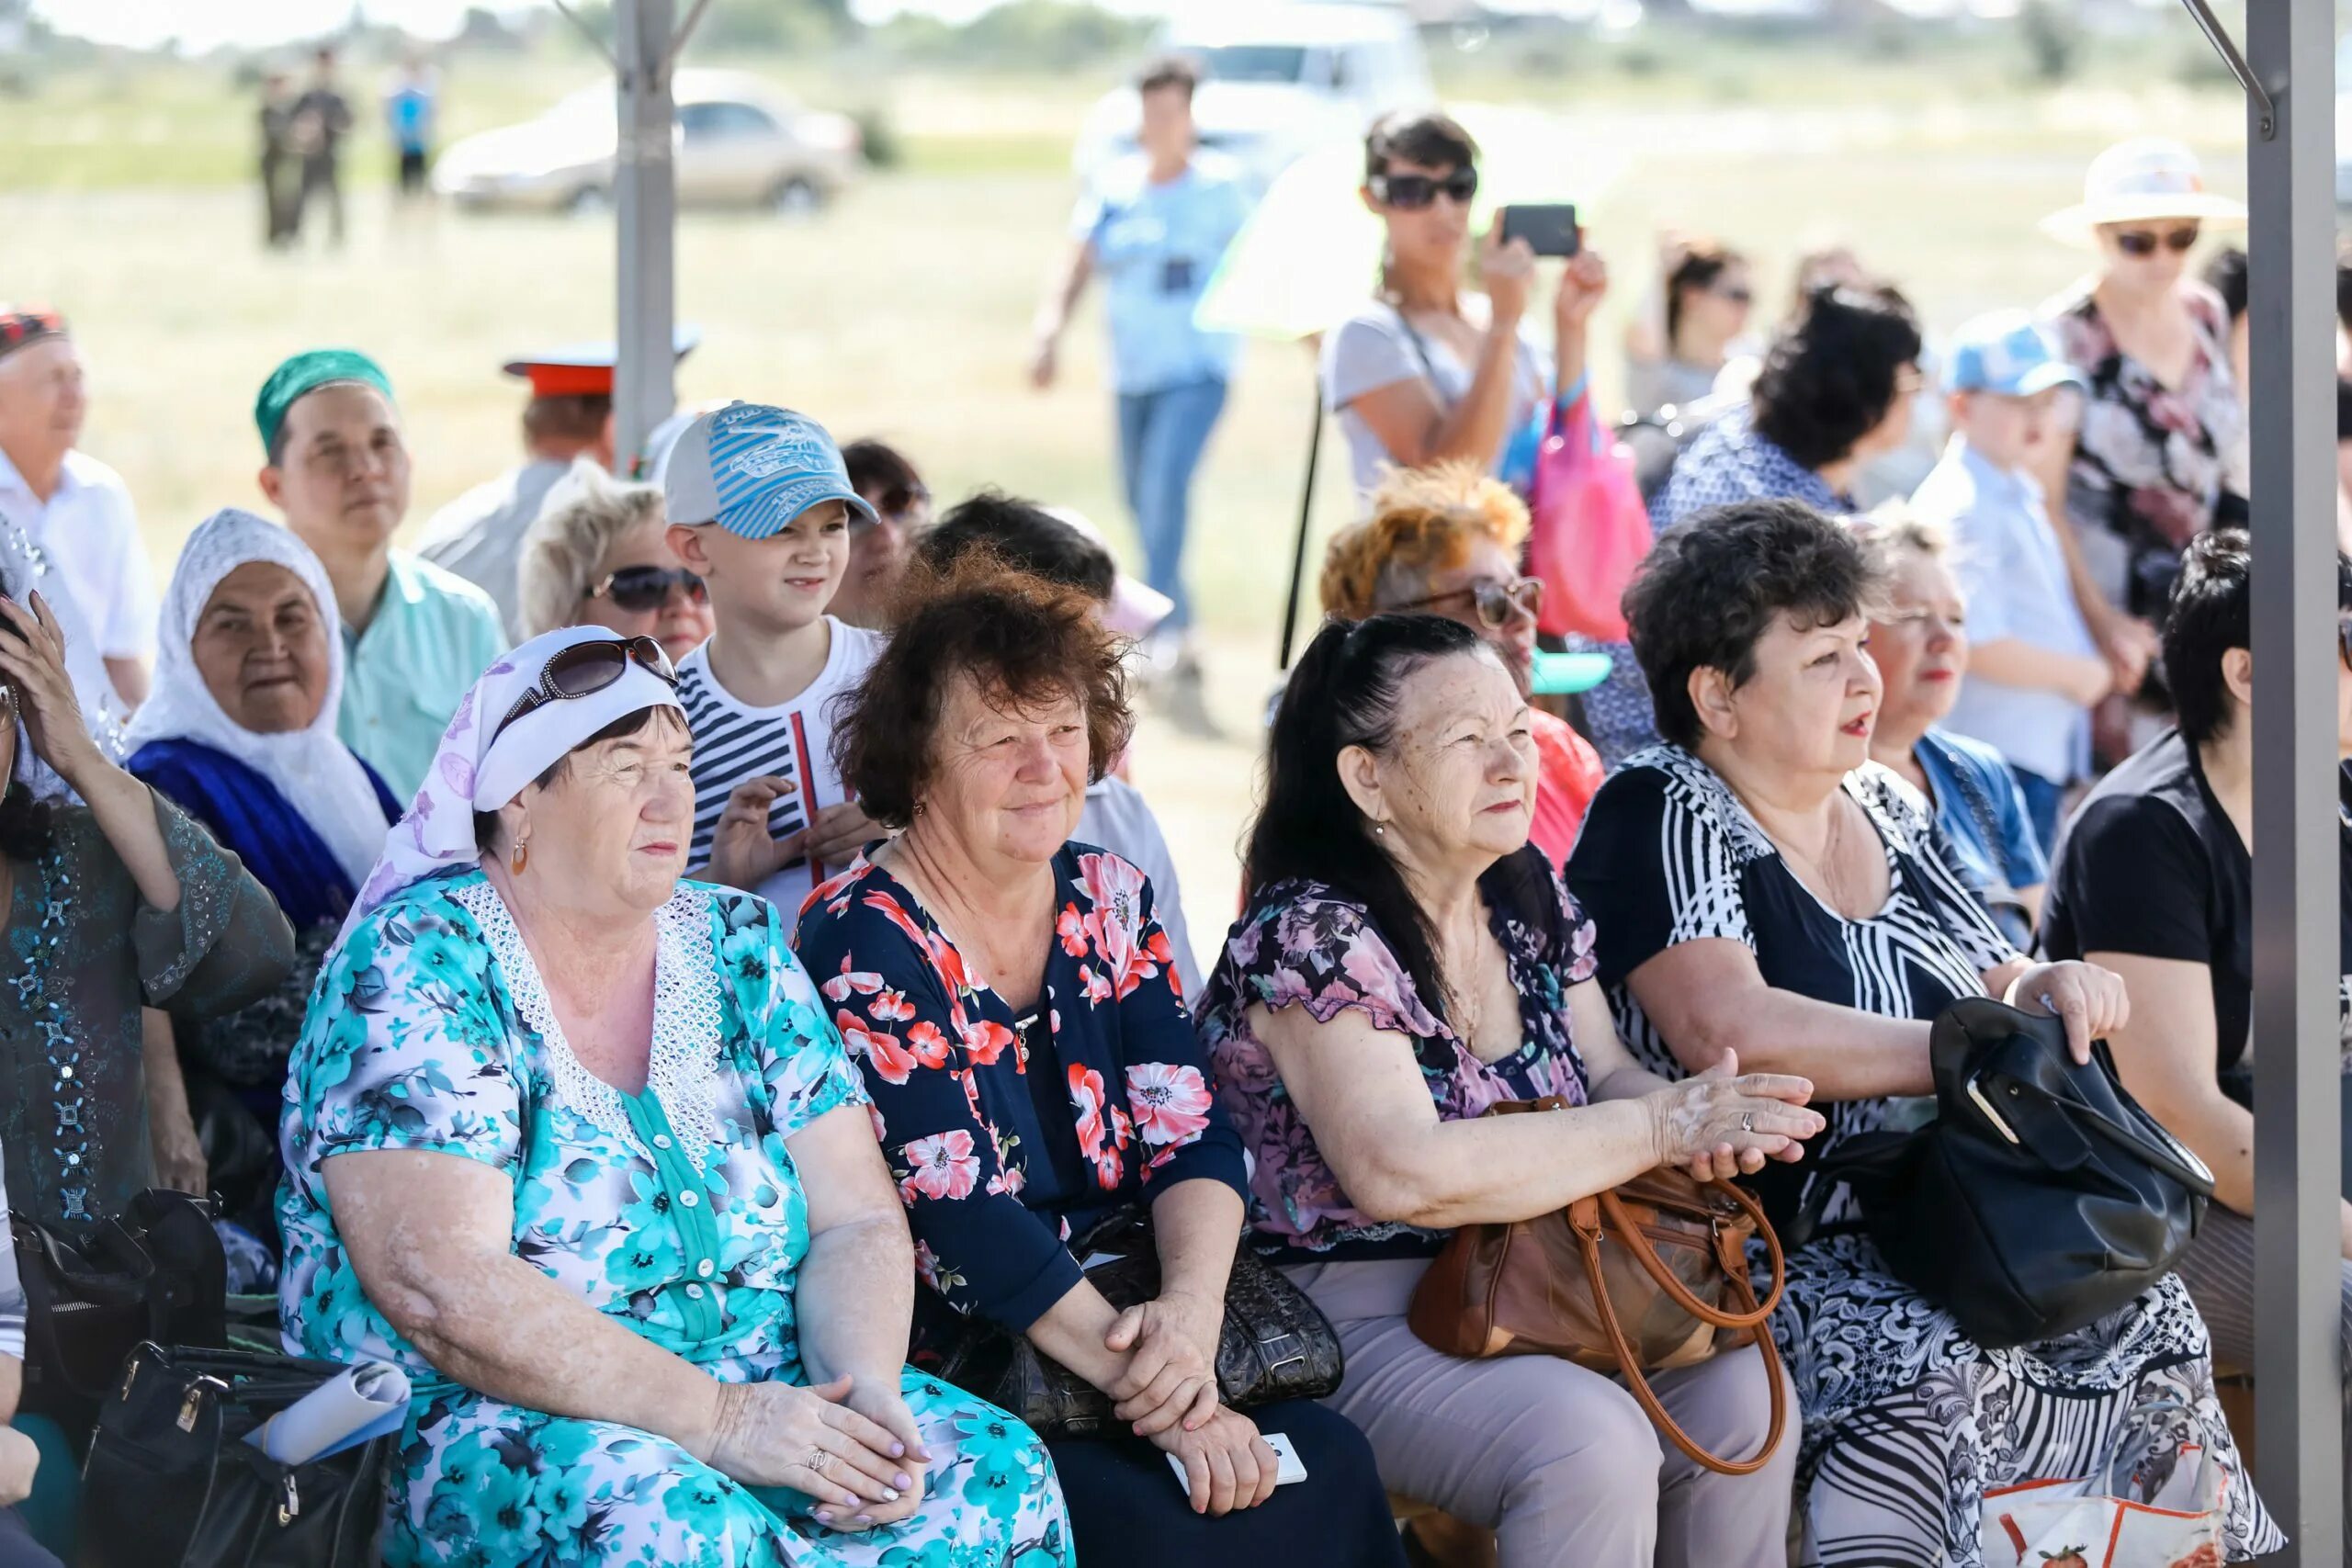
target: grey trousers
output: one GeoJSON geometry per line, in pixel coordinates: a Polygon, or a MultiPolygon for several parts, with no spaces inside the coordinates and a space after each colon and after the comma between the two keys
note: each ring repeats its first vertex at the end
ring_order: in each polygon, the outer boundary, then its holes
{"type": "MultiPolygon", "coordinates": [[[[1789,1427],[1769,1466],[1749,1477],[1723,1477],[1698,1465],[1663,1441],[1634,1397],[1613,1380],[1557,1359],[1532,1355],[1477,1362],[1443,1355],[1420,1342],[1405,1322],[1410,1296],[1428,1263],[1410,1260],[1303,1265],[1286,1270],[1334,1324],[1346,1355],[1345,1383],[1330,1403],[1367,1434],[1387,1488],[1496,1532],[1501,1568],[1783,1568],[1799,1434],[1794,1392],[1789,1393],[1789,1427]]],[[[1694,1441],[1718,1454],[1746,1459],[1769,1429],[1769,1388],[1756,1352],[1746,1349],[1651,1380],[1662,1404],[1694,1441]]]]}
{"type": "MultiPolygon", "coordinates": [[[[2197,1240],[2175,1266],[2209,1330],[2214,1360],[2251,1372],[2254,1362],[2255,1244],[2253,1221],[2217,1203],[2210,1203],[2197,1240]]],[[[2338,1329],[2346,1368],[2345,1416],[2347,1494],[2352,1495],[2352,1261],[2343,1262],[2338,1329]]],[[[2346,1560],[2352,1562],[2352,1511],[2347,1511],[2346,1530],[2346,1560]]]]}

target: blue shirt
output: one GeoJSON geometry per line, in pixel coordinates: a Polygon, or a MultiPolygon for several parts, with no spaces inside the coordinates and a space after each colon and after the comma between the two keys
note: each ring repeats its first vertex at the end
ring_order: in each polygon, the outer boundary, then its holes
{"type": "MultiPolygon", "coordinates": [[[[2061,546],[2038,485],[2025,475],[1999,468],[1957,438],[1913,498],[1913,508],[1923,519],[1944,525],[1952,532],[1952,567],[1967,602],[1969,640],[1977,646],[2009,638],[2060,654],[2095,658],[2099,651],[2074,593],[2061,546]]],[[[1995,747],[2011,764],[2061,785],[2088,772],[2091,719],[2087,710],[2055,691],[2006,685],[1973,673],[1966,678],[1944,727],[1995,747]]]]}
{"type": "Polygon", "coordinates": [[[469,687],[508,647],[496,606],[480,588],[403,550],[392,549],[382,595],[365,630],[356,635],[345,626],[346,668],[337,725],[339,738],[379,773],[401,802],[411,801],[428,770],[445,730],[469,687]]]}
{"type": "Polygon", "coordinates": [[[1853,500],[1832,488],[1819,474],[1797,462],[1787,451],[1752,428],[1750,411],[1743,408],[1727,414],[1701,434],[1679,457],[1668,481],[1650,507],[1655,529],[1661,534],[1705,507],[1749,500],[1792,499],[1803,501],[1833,516],[1853,513],[1853,500]]]}
{"type": "Polygon", "coordinates": [[[1121,394],[1140,394],[1228,377],[1238,341],[1232,334],[1204,333],[1193,324],[1193,312],[1218,264],[1248,216],[1253,200],[1238,167],[1213,154],[1198,153],[1179,178],[1161,185],[1149,181],[1148,156],[1136,152],[1102,169],[1078,204],[1072,221],[1073,236],[1089,245],[1093,266],[1105,276],[1114,389],[1121,394]]]}
{"type": "Polygon", "coordinates": [[[431,89],[419,83],[408,82],[394,89],[386,98],[388,125],[398,152],[420,154],[429,148],[434,113],[434,98],[431,89]]]}
{"type": "Polygon", "coordinates": [[[2049,868],[2019,786],[2000,754],[1984,742],[1932,728],[1916,746],[1913,753],[1930,782],[1937,829],[1943,834],[1961,878],[1986,904],[2011,942],[2022,949],[2030,943],[2030,922],[2012,896],[2018,890],[2041,886],[2048,881],[2049,868]]]}

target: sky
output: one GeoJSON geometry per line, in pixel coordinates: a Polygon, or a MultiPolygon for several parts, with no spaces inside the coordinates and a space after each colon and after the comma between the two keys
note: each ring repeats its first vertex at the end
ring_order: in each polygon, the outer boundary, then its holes
{"type": "MultiPolygon", "coordinates": [[[[309,39],[348,15],[347,0],[32,0],[32,11],[60,30],[104,42],[144,48],[175,37],[188,49],[201,51],[222,45],[259,46],[309,39]]],[[[454,32],[469,2],[503,11],[539,8],[548,0],[366,0],[365,13],[372,23],[398,25],[421,37],[443,37],[454,32]]],[[[961,22],[989,8],[995,0],[853,0],[853,9],[866,22],[881,21],[902,10],[918,11],[961,22]]],[[[1166,11],[1170,0],[1101,0],[1114,9],[1151,14],[1166,11]]],[[[677,0],[682,14],[691,0],[677,0]]]]}

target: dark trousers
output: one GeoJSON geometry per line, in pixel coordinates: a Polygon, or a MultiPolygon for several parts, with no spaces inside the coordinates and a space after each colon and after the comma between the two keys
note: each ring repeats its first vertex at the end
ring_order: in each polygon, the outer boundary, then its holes
{"type": "Polygon", "coordinates": [[[331,242],[339,248],[345,240],[345,213],[338,157],[322,155],[306,157],[301,165],[300,189],[297,195],[295,226],[298,231],[307,224],[313,197],[322,199],[327,206],[331,242]]]}
{"type": "Polygon", "coordinates": [[[289,188],[293,181],[292,159],[283,152],[273,151],[263,153],[259,170],[266,218],[266,244],[274,249],[288,243],[296,235],[295,193],[289,188]]]}
{"type": "Polygon", "coordinates": [[[1241,1568],[1402,1568],[1406,1561],[1370,1447],[1361,1432],[1340,1414],[1316,1402],[1295,1400],[1250,1412],[1261,1433],[1283,1433],[1308,1472],[1306,1481],[1277,1488],[1264,1505],[1216,1517],[1196,1515],[1162,1450],[1138,1438],[1049,1441],[1048,1445],[1071,1519],[1076,1562],[1119,1564],[1121,1568],[1194,1568],[1217,1562],[1241,1568]]]}
{"type": "Polygon", "coordinates": [[[0,1508],[0,1568],[62,1568],[58,1559],[34,1540],[18,1510],[14,1507],[0,1508]]]}

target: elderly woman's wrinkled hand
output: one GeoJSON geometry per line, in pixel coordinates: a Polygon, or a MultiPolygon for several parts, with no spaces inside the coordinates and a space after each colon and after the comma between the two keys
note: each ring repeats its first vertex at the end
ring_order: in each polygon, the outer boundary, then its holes
{"type": "Polygon", "coordinates": [[[1261,1505],[1270,1497],[1278,1483],[1280,1461],[1249,1417],[1220,1405],[1198,1429],[1179,1428],[1162,1432],[1150,1440],[1164,1452],[1175,1455],[1184,1468],[1187,1492],[1194,1512],[1213,1517],[1261,1505]]]}
{"type": "Polygon", "coordinates": [[[2076,961],[2035,965],[2024,971],[2009,986],[2006,1000],[2021,1010],[2053,1015],[2064,1020],[2070,1054],[2077,1064],[2088,1064],[2093,1043],[2129,1022],[2131,1009],[2122,978],[2108,969],[2076,961]]]}
{"type": "Polygon", "coordinates": [[[16,636],[0,630],[0,679],[5,677],[34,751],[72,785],[82,789],[91,765],[105,761],[86,727],[77,695],[65,666],[64,636],[40,593],[33,592],[26,604],[0,595],[0,612],[16,636]]]}
{"type": "Polygon", "coordinates": [[[857,1512],[869,1524],[854,1524],[831,1518],[824,1521],[835,1529],[865,1529],[896,1523],[911,1517],[921,1508],[924,1495],[924,1477],[931,1457],[923,1444],[919,1428],[896,1382],[858,1382],[851,1379],[852,1387],[838,1403],[865,1416],[891,1434],[904,1450],[899,1460],[899,1472],[909,1478],[912,1484],[899,1488],[901,1494],[899,1501],[867,1505],[857,1512]]]}
{"type": "Polygon", "coordinates": [[[1792,1163],[1802,1157],[1802,1143],[1824,1130],[1826,1119],[1806,1106],[1814,1089],[1809,1080],[1792,1076],[1768,1074],[1738,1075],[1735,1055],[1727,1050],[1713,1067],[1643,1098],[1652,1115],[1657,1164],[1686,1168],[1698,1179],[1725,1179],[1737,1172],[1754,1173],[1770,1157],[1792,1163]]]}
{"type": "Polygon", "coordinates": [[[1181,1421],[1187,1429],[1197,1429],[1213,1416],[1219,1399],[1214,1367],[1223,1325],[1223,1305],[1189,1292],[1170,1291],[1156,1299],[1122,1312],[1105,1336],[1105,1348],[1131,1355],[1125,1372],[1106,1390],[1115,1399],[1114,1415],[1131,1424],[1137,1437],[1155,1438],[1181,1421]]]}
{"type": "Polygon", "coordinates": [[[816,1499],[818,1521],[840,1529],[865,1529],[880,1518],[875,1509],[919,1498],[918,1466],[908,1465],[906,1445],[884,1426],[842,1404],[854,1386],[847,1376],[808,1389],[777,1382],[721,1384],[707,1462],[733,1479],[752,1485],[789,1487],[816,1499]]]}

